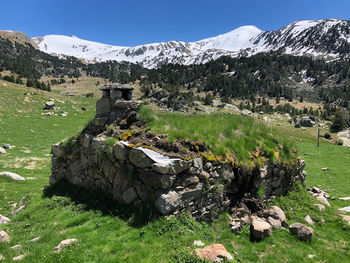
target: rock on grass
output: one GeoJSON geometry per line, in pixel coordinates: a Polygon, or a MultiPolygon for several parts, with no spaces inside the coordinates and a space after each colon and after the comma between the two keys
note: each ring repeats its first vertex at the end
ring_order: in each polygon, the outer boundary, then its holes
{"type": "Polygon", "coordinates": [[[55,252],[58,253],[62,251],[62,250],[66,248],[71,244],[78,241],[78,239],[73,238],[71,239],[67,239],[60,242],[54,249],[55,252]]]}
{"type": "Polygon", "coordinates": [[[308,227],[300,223],[295,223],[289,226],[289,228],[290,232],[301,240],[311,243],[312,237],[314,230],[310,227],[308,227]]]}
{"type": "Polygon", "coordinates": [[[23,181],[26,179],[21,176],[15,173],[4,171],[6,172],[0,172],[0,176],[8,177],[12,179],[13,180],[19,181],[23,181]]]}

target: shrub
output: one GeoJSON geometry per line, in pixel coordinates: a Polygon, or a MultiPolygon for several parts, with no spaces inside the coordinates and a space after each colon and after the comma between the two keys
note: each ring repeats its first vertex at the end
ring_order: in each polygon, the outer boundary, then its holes
{"type": "Polygon", "coordinates": [[[324,136],[324,138],[328,140],[329,139],[331,139],[331,134],[329,133],[325,133],[324,136]]]}

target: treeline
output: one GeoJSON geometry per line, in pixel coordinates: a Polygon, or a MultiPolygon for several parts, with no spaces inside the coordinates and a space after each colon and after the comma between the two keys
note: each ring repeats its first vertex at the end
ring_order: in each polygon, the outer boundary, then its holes
{"type": "Polygon", "coordinates": [[[36,49],[30,45],[25,45],[17,43],[13,43],[7,39],[0,38],[0,72],[5,71],[10,71],[16,74],[21,78],[37,80],[44,76],[48,76],[56,78],[62,78],[66,77],[71,78],[77,78],[83,75],[94,77],[99,77],[107,79],[111,81],[125,83],[139,79],[146,70],[135,64],[124,62],[120,63],[113,61],[91,64],[87,64],[76,58],[67,56],[63,59],[47,54],[36,49]]]}
{"type": "Polygon", "coordinates": [[[48,82],[47,84],[36,79],[28,79],[25,81],[21,78],[19,76],[11,75],[9,76],[7,75],[3,77],[2,77],[0,73],[0,79],[2,79],[9,82],[15,83],[20,85],[24,85],[28,87],[30,87],[41,90],[48,91],[50,92],[51,90],[51,86],[48,82]]]}
{"type": "Polygon", "coordinates": [[[292,83],[302,82],[304,78],[308,79],[308,83],[314,92],[318,94],[318,99],[329,103],[338,103],[339,105],[347,107],[350,96],[350,65],[349,61],[334,62],[327,63],[323,60],[317,60],[307,57],[285,55],[274,53],[264,53],[249,57],[243,57],[239,58],[223,57],[205,64],[187,66],[175,64],[167,64],[158,69],[153,69],[148,72],[146,77],[141,79],[141,83],[145,90],[160,84],[164,86],[171,85],[183,90],[194,90],[198,93],[203,92],[211,92],[215,96],[219,96],[227,101],[234,98],[245,99],[250,99],[257,96],[266,96],[272,98],[284,98],[291,101],[294,99],[304,99],[302,93],[296,90],[292,83]]]}

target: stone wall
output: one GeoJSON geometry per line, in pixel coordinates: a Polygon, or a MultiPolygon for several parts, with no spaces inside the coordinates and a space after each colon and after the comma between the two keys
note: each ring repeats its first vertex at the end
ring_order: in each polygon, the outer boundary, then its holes
{"type": "MultiPolygon", "coordinates": [[[[116,100],[111,106],[109,97],[103,97],[104,101],[108,98],[110,112],[98,112],[94,120],[82,133],[76,140],[69,143],[53,144],[52,149],[52,174],[50,178],[50,184],[54,184],[59,181],[64,180],[89,190],[99,189],[107,193],[118,202],[138,206],[153,204],[160,214],[165,215],[176,214],[186,210],[199,220],[211,221],[221,213],[233,206],[246,193],[256,194],[259,189],[263,189],[266,197],[279,195],[287,193],[296,181],[304,182],[306,174],[303,170],[305,165],[304,161],[298,159],[295,165],[275,165],[271,163],[261,168],[257,167],[250,169],[244,167],[216,161],[209,161],[199,154],[190,159],[174,158],[145,147],[136,147],[124,141],[119,141],[108,138],[104,132],[110,124],[123,125],[131,115],[135,115],[133,101],[116,100]],[[121,108],[120,105],[129,105],[121,108]]],[[[97,107],[101,106],[101,101],[98,101],[97,107]]]]}

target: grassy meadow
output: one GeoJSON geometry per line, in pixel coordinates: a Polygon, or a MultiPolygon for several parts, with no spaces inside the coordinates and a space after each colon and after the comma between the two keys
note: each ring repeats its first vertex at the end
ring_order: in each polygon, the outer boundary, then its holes
{"type": "MultiPolygon", "coordinates": [[[[8,217],[13,221],[9,224],[0,226],[5,231],[11,236],[11,243],[0,243],[0,253],[6,258],[1,262],[12,262],[13,257],[24,254],[23,262],[175,262],[203,262],[191,256],[194,240],[200,240],[207,245],[214,243],[222,243],[234,257],[236,262],[350,262],[350,228],[337,215],[337,208],[348,205],[350,201],[330,200],[331,207],[321,212],[313,205],[318,202],[299,186],[287,196],[279,198],[273,202],[286,211],[288,223],[298,222],[305,223],[304,216],[308,213],[315,221],[314,229],[315,233],[311,244],[300,241],[284,229],[273,231],[272,236],[260,242],[252,243],[249,238],[249,227],[245,227],[241,232],[235,234],[230,231],[226,213],[221,215],[219,219],[210,224],[198,222],[186,215],[168,220],[153,213],[151,209],[140,209],[132,210],[127,207],[118,206],[99,193],[91,193],[61,183],[55,187],[49,187],[48,181],[50,174],[50,150],[51,144],[72,136],[79,132],[94,115],[95,99],[65,96],[60,94],[43,92],[0,81],[0,145],[7,143],[15,145],[15,149],[8,150],[8,155],[0,157],[0,171],[11,171],[34,180],[14,181],[0,176],[0,214],[8,217]],[[62,111],[69,112],[67,117],[42,115],[44,104],[49,98],[53,98],[60,109],[53,111],[58,114],[62,111]],[[62,239],[77,238],[77,242],[58,254],[52,250],[62,239]],[[23,197],[25,209],[17,215],[11,214],[13,204],[19,202],[23,197]],[[17,251],[9,248],[18,244],[23,246],[17,251]],[[29,242],[36,237],[41,237],[37,242],[29,242]],[[83,106],[89,110],[82,111],[83,106]]],[[[349,163],[350,149],[325,143],[317,149],[313,140],[304,132],[288,128],[282,132],[299,148],[299,155],[307,161],[307,185],[320,187],[336,197],[350,196],[350,172],[349,163]],[[321,172],[322,167],[328,167],[329,171],[321,172]]],[[[246,132],[255,137],[255,131],[239,131],[246,132]]],[[[212,143],[220,142],[220,134],[212,143]]],[[[232,134],[228,127],[223,133],[232,134]]],[[[248,138],[247,144],[250,148],[251,143],[248,138]]],[[[221,116],[213,115],[216,120],[221,116]]],[[[205,130],[205,123],[200,128],[205,130]]],[[[186,130],[184,136],[191,132],[186,130]]],[[[171,129],[167,129],[171,137],[171,129]]]]}

